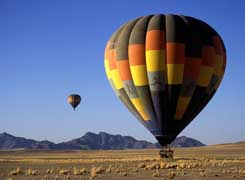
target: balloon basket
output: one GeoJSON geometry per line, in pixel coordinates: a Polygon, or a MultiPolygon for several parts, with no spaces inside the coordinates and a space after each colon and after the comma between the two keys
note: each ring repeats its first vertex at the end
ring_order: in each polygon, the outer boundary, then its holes
{"type": "Polygon", "coordinates": [[[169,147],[171,146],[167,147],[168,146],[164,147],[162,147],[164,148],[160,150],[159,153],[161,159],[166,160],[172,160],[173,158],[174,151],[169,147]]]}

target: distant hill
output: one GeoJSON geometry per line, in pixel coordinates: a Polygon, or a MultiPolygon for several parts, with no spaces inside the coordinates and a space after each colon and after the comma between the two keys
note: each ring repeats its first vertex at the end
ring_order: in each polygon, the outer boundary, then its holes
{"type": "Polygon", "coordinates": [[[218,144],[212,145],[210,146],[224,147],[230,147],[228,146],[237,147],[245,147],[245,141],[239,141],[241,142],[228,143],[218,144]]]}
{"type": "Polygon", "coordinates": [[[141,140],[137,140],[132,137],[128,136],[117,135],[113,135],[103,132],[101,132],[97,134],[91,132],[87,132],[84,136],[81,137],[61,144],[69,145],[73,149],[122,149],[140,149],[151,148],[155,148],[156,146],[155,144],[145,141],[141,140]]]}
{"type": "Polygon", "coordinates": [[[245,145],[245,141],[241,141],[239,142],[235,143],[237,144],[241,144],[245,145]]]}
{"type": "Polygon", "coordinates": [[[36,141],[31,139],[27,139],[22,137],[16,137],[7,133],[3,133],[1,134],[0,135],[0,149],[17,149],[21,148],[28,149],[50,149],[54,148],[56,144],[53,143],[49,141],[36,141]]]}
{"type": "MultiPolygon", "coordinates": [[[[109,149],[113,150],[118,149],[135,149],[158,148],[162,147],[157,143],[152,143],[147,141],[141,140],[137,140],[130,136],[114,135],[103,132],[96,134],[91,132],[87,132],[84,136],[69,141],[56,144],[47,140],[43,141],[38,141],[21,137],[16,137],[7,133],[0,134],[0,149],[18,149],[22,148],[25,149],[60,150],[68,150],[91,149],[95,150],[99,149],[103,149],[104,150],[109,149]]],[[[194,147],[203,146],[206,145],[200,142],[194,139],[182,136],[175,139],[171,145],[173,147],[194,147]]]]}
{"type": "Polygon", "coordinates": [[[205,144],[203,144],[203,143],[199,141],[185,136],[180,136],[182,137],[177,137],[171,144],[172,147],[196,147],[205,146],[205,144]]]}

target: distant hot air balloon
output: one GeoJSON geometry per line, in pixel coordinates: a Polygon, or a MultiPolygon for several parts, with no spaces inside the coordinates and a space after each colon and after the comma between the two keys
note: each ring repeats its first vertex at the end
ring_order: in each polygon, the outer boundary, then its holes
{"type": "Polygon", "coordinates": [[[68,96],[68,103],[73,107],[74,111],[75,109],[80,103],[81,99],[80,95],[76,94],[72,94],[68,96]]]}
{"type": "Polygon", "coordinates": [[[119,28],[111,37],[107,44],[105,51],[105,61],[104,61],[106,73],[112,87],[117,95],[125,105],[133,114],[155,137],[162,146],[170,144],[176,137],[200,112],[214,95],[222,79],[226,65],[226,52],[223,41],[216,31],[207,24],[199,20],[192,17],[175,15],[170,14],[164,15],[159,14],[141,17],[128,22],[119,28]]]}

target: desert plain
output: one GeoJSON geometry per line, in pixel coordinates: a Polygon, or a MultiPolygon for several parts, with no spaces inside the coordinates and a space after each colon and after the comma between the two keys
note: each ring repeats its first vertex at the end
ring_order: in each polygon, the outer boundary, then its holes
{"type": "Polygon", "coordinates": [[[192,148],[174,148],[174,160],[161,160],[159,156],[159,149],[129,150],[94,150],[72,151],[53,151],[23,150],[0,151],[0,180],[87,180],[97,179],[112,180],[166,180],[170,179],[183,180],[245,180],[245,142],[240,143],[216,145],[192,148]]]}

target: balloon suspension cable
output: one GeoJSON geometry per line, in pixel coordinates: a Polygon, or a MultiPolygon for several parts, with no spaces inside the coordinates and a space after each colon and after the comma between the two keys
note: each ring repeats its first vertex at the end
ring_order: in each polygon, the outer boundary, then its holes
{"type": "Polygon", "coordinates": [[[163,159],[173,159],[173,155],[174,151],[170,148],[170,145],[165,145],[167,146],[163,146],[163,147],[159,152],[160,158],[163,159]]]}

